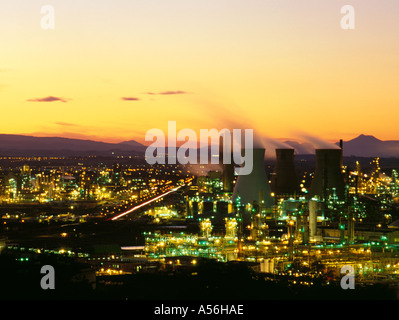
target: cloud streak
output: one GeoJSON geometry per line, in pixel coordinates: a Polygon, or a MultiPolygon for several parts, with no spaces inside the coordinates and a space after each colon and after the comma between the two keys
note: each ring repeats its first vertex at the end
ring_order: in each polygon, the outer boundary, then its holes
{"type": "Polygon", "coordinates": [[[29,99],[26,101],[31,102],[56,102],[58,101],[66,103],[67,101],[67,99],[62,98],[53,96],[50,96],[42,98],[29,99]]]}
{"type": "Polygon", "coordinates": [[[68,127],[73,126],[77,126],[77,124],[64,122],[56,122],[55,124],[59,125],[60,126],[66,126],[68,127]]]}
{"type": "Polygon", "coordinates": [[[188,94],[188,92],[180,90],[176,90],[178,91],[165,91],[156,93],[152,92],[147,92],[144,94],[153,95],[173,95],[184,94],[188,94]]]}
{"type": "Polygon", "coordinates": [[[125,101],[138,101],[141,99],[134,97],[122,97],[121,99],[125,101]]]}
{"type": "Polygon", "coordinates": [[[183,94],[187,94],[187,92],[179,90],[180,91],[167,91],[159,93],[161,95],[170,95],[183,94]]]}

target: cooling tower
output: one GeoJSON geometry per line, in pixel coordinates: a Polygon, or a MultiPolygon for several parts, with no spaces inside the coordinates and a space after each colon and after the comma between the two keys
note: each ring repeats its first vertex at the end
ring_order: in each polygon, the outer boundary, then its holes
{"type": "Polygon", "coordinates": [[[345,193],[345,186],[344,177],[342,171],[342,149],[316,149],[316,166],[314,175],[309,192],[310,199],[311,198],[317,195],[321,200],[325,200],[334,193],[334,188],[338,199],[343,200],[345,193]]]}
{"type": "Polygon", "coordinates": [[[298,178],[295,167],[294,160],[294,149],[290,149],[276,149],[276,162],[274,171],[271,180],[271,190],[274,194],[279,195],[292,195],[299,192],[299,183],[298,178]]]}
{"type": "Polygon", "coordinates": [[[249,203],[252,204],[255,202],[259,204],[259,199],[263,199],[264,202],[263,207],[273,207],[274,201],[271,195],[271,191],[267,176],[265,170],[264,164],[265,148],[253,148],[253,168],[252,172],[248,175],[240,175],[238,176],[236,184],[234,188],[232,199],[234,203],[239,195],[240,199],[240,203],[244,205],[249,203]]]}

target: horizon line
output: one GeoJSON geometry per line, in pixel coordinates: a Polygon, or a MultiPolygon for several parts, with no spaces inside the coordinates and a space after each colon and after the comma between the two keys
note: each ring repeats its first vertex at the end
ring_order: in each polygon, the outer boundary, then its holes
{"type": "MultiPolygon", "coordinates": [[[[107,138],[81,134],[76,134],[79,136],[70,136],[67,134],[49,134],[47,135],[31,133],[0,133],[0,135],[7,136],[18,136],[38,138],[57,138],[73,140],[88,141],[102,143],[117,144],[134,141],[134,142],[147,146],[152,144],[152,141],[147,141],[143,138],[134,137],[130,139],[128,138],[113,138],[111,137],[107,138]]],[[[261,140],[268,141],[275,141],[276,143],[280,142],[283,143],[294,139],[295,142],[308,143],[313,143],[309,140],[312,140],[301,137],[277,138],[271,138],[266,136],[262,136],[261,140]]],[[[339,143],[340,141],[347,142],[353,140],[362,136],[371,137],[381,141],[399,141],[394,139],[382,140],[373,135],[366,134],[360,133],[353,138],[348,140],[339,139],[335,140],[331,140],[320,138],[326,142],[333,144],[339,143]]],[[[199,139],[197,139],[197,143],[200,143],[199,139]]],[[[185,143],[184,140],[181,144],[185,143]]]]}

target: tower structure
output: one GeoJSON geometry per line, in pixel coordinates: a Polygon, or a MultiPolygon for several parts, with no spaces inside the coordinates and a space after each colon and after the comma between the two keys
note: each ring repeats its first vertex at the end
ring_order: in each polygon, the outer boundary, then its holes
{"type": "Polygon", "coordinates": [[[294,149],[288,149],[277,148],[276,151],[276,162],[275,166],[274,171],[271,178],[271,190],[274,194],[279,195],[292,195],[299,192],[299,183],[298,178],[295,167],[294,160],[294,149]]]}
{"type": "Polygon", "coordinates": [[[219,142],[219,165],[221,166],[222,174],[222,179],[223,191],[229,193],[233,192],[234,185],[233,185],[235,177],[234,176],[234,166],[233,159],[232,144],[230,140],[224,141],[225,137],[220,135],[219,142]],[[227,159],[225,156],[224,149],[225,145],[230,147],[230,150],[226,153],[227,159]]]}
{"type": "Polygon", "coordinates": [[[316,166],[314,175],[309,192],[309,197],[311,198],[317,196],[322,200],[327,200],[329,196],[336,195],[339,200],[344,200],[345,196],[345,185],[344,176],[342,172],[342,149],[316,149],[316,166]]]}
{"type": "Polygon", "coordinates": [[[272,196],[269,181],[265,169],[264,161],[265,153],[265,148],[253,148],[253,169],[251,173],[247,175],[239,175],[234,188],[232,199],[234,203],[239,198],[242,205],[257,203],[260,207],[269,208],[274,205],[274,200],[272,196]]]}

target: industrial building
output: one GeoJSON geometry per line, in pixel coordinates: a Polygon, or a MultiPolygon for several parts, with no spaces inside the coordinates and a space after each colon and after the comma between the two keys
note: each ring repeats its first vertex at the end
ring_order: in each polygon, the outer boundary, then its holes
{"type": "Polygon", "coordinates": [[[232,199],[234,203],[238,201],[244,205],[257,203],[260,207],[271,208],[274,204],[274,200],[271,194],[271,190],[268,178],[266,174],[264,165],[265,149],[261,148],[253,148],[253,171],[248,175],[239,175],[234,189],[232,199]]]}
{"type": "Polygon", "coordinates": [[[291,196],[300,193],[299,182],[298,176],[296,170],[294,160],[294,149],[285,149],[278,148],[276,151],[276,162],[275,166],[274,171],[271,178],[271,192],[277,196],[291,196]]]}
{"type": "Polygon", "coordinates": [[[220,260],[234,259],[260,263],[259,269],[264,272],[283,271],[294,259],[303,259],[302,250],[308,251],[314,259],[321,259],[329,265],[337,267],[344,257],[342,249],[337,249],[332,257],[330,247],[344,248],[358,253],[348,260],[358,261],[362,260],[363,265],[382,265],[378,259],[370,258],[368,253],[384,250],[386,255],[395,260],[399,243],[399,224],[378,224],[371,221],[371,206],[375,207],[376,214],[382,222],[387,215],[384,211],[394,200],[398,198],[398,184],[396,171],[389,177],[378,178],[378,174],[360,177],[358,163],[354,172],[343,166],[342,143],[340,148],[322,149],[315,149],[315,163],[314,170],[310,175],[309,188],[303,188],[304,180],[300,181],[294,159],[294,149],[276,149],[276,158],[273,172],[265,172],[265,148],[253,148],[253,169],[252,174],[232,177],[233,167],[223,166],[219,180],[221,184],[220,191],[206,194],[198,193],[187,202],[188,217],[198,222],[198,239],[186,244],[196,256],[200,251],[203,257],[211,255],[220,260]],[[359,191],[372,190],[372,194],[363,196],[359,191]],[[224,177],[229,177],[228,183],[224,183],[224,177]],[[226,237],[231,237],[227,247],[226,237]],[[234,185],[233,191],[226,187],[234,185]],[[370,187],[370,178],[374,187],[370,187]]]}
{"type": "Polygon", "coordinates": [[[342,158],[342,149],[316,149],[316,166],[313,179],[309,193],[309,199],[316,196],[325,202],[329,196],[336,196],[340,200],[344,200],[345,196],[345,185],[344,176],[342,170],[343,165],[342,158]]]}

